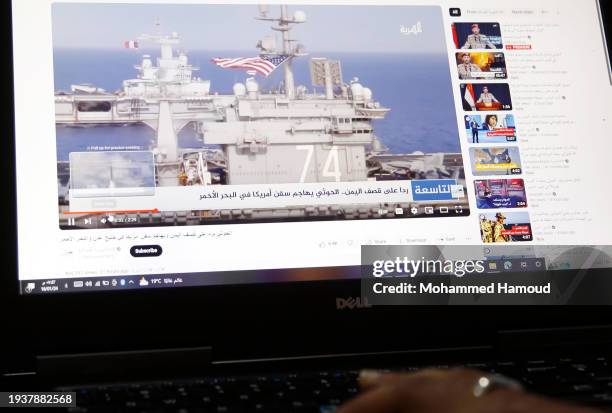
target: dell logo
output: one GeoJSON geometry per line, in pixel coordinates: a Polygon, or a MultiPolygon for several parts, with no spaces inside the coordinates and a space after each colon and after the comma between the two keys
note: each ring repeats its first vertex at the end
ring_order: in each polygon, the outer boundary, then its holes
{"type": "Polygon", "coordinates": [[[358,309],[369,308],[372,306],[368,302],[367,298],[356,297],[350,297],[346,298],[336,298],[336,310],[343,310],[347,309],[349,310],[358,309]]]}

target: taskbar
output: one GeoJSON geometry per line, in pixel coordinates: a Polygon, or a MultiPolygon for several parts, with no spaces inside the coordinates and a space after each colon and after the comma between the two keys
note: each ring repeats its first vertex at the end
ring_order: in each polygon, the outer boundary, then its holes
{"type": "MultiPolygon", "coordinates": [[[[293,282],[298,281],[357,279],[361,277],[361,266],[342,266],[340,267],[279,269],[261,270],[185,273],[81,277],[47,279],[25,280],[20,281],[20,294],[25,295],[56,294],[68,293],[114,291],[182,287],[196,287],[220,285],[293,282]]],[[[483,274],[518,273],[544,271],[546,267],[545,258],[503,258],[487,259],[483,274]]]]}

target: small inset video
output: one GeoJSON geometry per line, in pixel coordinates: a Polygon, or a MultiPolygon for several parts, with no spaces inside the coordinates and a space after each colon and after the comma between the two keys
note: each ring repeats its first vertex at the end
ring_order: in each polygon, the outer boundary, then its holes
{"type": "Polygon", "coordinates": [[[499,175],[518,175],[522,173],[522,166],[518,147],[485,147],[483,148],[470,148],[470,156],[472,171],[473,176],[499,175]]]}
{"type": "Polygon", "coordinates": [[[479,209],[522,208],[527,207],[527,200],[524,183],[523,179],[489,179],[485,180],[478,180],[474,181],[477,207],[479,209]]]}
{"type": "Polygon", "coordinates": [[[455,54],[459,78],[461,80],[486,79],[507,79],[507,71],[504,53],[499,52],[459,52],[455,54]]]}
{"type": "Polygon", "coordinates": [[[529,216],[527,212],[493,212],[489,213],[483,213],[479,214],[479,221],[481,237],[483,243],[499,243],[518,242],[533,241],[533,236],[529,216]]]}
{"type": "Polygon", "coordinates": [[[515,120],[513,114],[503,113],[491,113],[486,115],[476,114],[465,115],[464,119],[465,127],[468,143],[476,144],[481,143],[488,144],[514,142],[517,141],[515,120]]]}
{"type": "Polygon", "coordinates": [[[503,49],[503,44],[500,27],[499,23],[452,23],[453,40],[457,49],[470,49],[474,50],[483,49],[503,49]]]}
{"type": "Polygon", "coordinates": [[[462,103],[464,111],[505,111],[512,110],[512,101],[511,99],[509,85],[504,83],[494,84],[475,84],[469,83],[460,85],[460,95],[462,99],[462,103]]]}
{"type": "Polygon", "coordinates": [[[102,151],[98,152],[70,152],[69,157],[71,180],[71,197],[78,198],[149,196],[154,195],[156,183],[154,157],[152,151],[102,151]]]}

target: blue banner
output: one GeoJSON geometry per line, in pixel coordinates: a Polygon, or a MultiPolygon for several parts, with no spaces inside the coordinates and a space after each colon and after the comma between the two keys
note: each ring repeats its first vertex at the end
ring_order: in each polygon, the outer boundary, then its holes
{"type": "Polygon", "coordinates": [[[464,197],[464,190],[463,186],[457,184],[457,180],[451,179],[447,179],[443,180],[425,180],[411,181],[413,201],[441,201],[458,199],[464,197]]]}

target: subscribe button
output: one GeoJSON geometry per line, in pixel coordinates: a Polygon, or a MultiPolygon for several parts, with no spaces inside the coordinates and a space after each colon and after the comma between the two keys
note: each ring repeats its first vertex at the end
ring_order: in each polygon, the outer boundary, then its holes
{"type": "Polygon", "coordinates": [[[137,246],[132,246],[130,249],[130,254],[134,257],[156,257],[161,255],[163,250],[162,250],[161,246],[157,245],[139,245],[137,246]]]}

